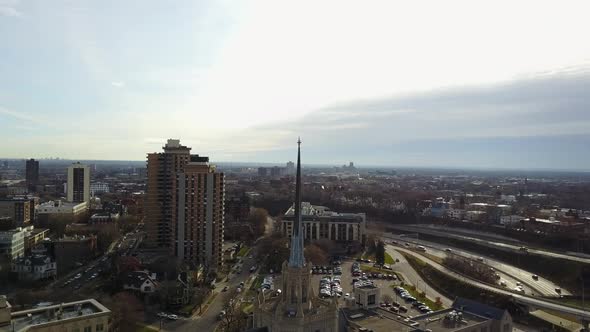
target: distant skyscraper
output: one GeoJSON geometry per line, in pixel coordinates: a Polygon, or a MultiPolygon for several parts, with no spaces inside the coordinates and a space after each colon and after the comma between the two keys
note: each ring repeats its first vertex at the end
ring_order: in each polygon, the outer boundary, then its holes
{"type": "Polygon", "coordinates": [[[70,202],[90,202],[90,171],[89,167],[78,162],[73,164],[68,167],[67,178],[67,200],[70,202]]]}
{"type": "Polygon", "coordinates": [[[291,175],[295,174],[295,166],[294,162],[290,161],[286,163],[286,174],[291,175]]]}
{"type": "Polygon", "coordinates": [[[265,167],[259,167],[258,170],[258,176],[264,177],[268,175],[268,169],[265,167]]]}
{"type": "Polygon", "coordinates": [[[153,247],[167,248],[170,253],[184,261],[199,264],[203,264],[213,268],[222,264],[222,251],[224,219],[224,174],[216,171],[214,166],[209,164],[208,158],[190,154],[191,147],[181,146],[179,140],[170,139],[164,147],[164,153],[148,153],[147,175],[148,179],[146,199],[144,209],[146,217],[145,222],[147,234],[147,244],[153,247]]]}
{"type": "Polygon", "coordinates": [[[34,159],[31,159],[26,161],[26,180],[27,188],[29,192],[35,192],[36,190],[36,185],[38,184],[39,180],[39,162],[34,159]]]}

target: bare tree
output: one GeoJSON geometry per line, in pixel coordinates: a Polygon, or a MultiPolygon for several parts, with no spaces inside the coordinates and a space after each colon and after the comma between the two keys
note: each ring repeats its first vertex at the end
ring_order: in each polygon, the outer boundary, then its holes
{"type": "Polygon", "coordinates": [[[317,265],[326,265],[328,262],[328,255],[322,248],[315,244],[310,244],[305,247],[305,255],[306,259],[312,262],[312,264],[317,265]]]}
{"type": "Polygon", "coordinates": [[[230,332],[237,332],[241,331],[246,328],[247,318],[246,314],[241,310],[240,302],[237,298],[237,292],[233,291],[230,295],[230,299],[225,308],[225,314],[222,319],[222,323],[221,324],[223,331],[230,332]]]}

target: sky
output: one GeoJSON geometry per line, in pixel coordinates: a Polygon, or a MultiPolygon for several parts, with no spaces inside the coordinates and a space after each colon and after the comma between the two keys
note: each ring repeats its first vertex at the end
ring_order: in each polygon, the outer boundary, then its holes
{"type": "Polygon", "coordinates": [[[590,169],[590,45],[588,41],[590,1],[304,1],[171,1],[0,0],[0,158],[44,158],[144,160],[147,153],[160,151],[167,138],[178,138],[195,153],[209,156],[213,161],[282,162],[294,159],[297,136],[302,136],[305,163],[339,164],[444,167],[590,169]]]}

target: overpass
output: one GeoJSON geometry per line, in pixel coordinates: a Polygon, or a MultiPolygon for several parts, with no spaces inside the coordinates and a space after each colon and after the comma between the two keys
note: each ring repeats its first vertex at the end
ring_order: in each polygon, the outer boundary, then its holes
{"type": "Polygon", "coordinates": [[[583,326],[587,331],[590,323],[590,311],[566,305],[545,299],[541,298],[528,296],[512,292],[495,285],[485,283],[466,275],[453,271],[423,255],[397,246],[390,245],[399,251],[413,256],[423,261],[439,271],[449,276],[466,283],[484,290],[511,297],[514,302],[525,307],[530,311],[538,309],[545,309],[563,313],[575,317],[583,326]]]}
{"type": "MultiPolygon", "coordinates": [[[[461,240],[472,242],[492,248],[517,253],[522,253],[520,245],[516,245],[503,242],[499,240],[483,239],[479,238],[474,235],[470,236],[451,233],[452,229],[444,229],[419,225],[409,225],[388,225],[390,228],[403,231],[409,233],[421,233],[441,237],[451,238],[461,240]]],[[[567,252],[562,253],[554,251],[550,251],[543,249],[528,248],[528,255],[537,255],[551,258],[555,258],[567,260],[578,263],[590,264],[590,257],[584,254],[567,252]]]]}

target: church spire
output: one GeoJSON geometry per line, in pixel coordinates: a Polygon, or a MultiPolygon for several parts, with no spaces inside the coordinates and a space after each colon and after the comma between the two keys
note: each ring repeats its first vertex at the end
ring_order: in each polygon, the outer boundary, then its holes
{"type": "Polygon", "coordinates": [[[301,214],[301,173],[300,150],[301,141],[299,137],[298,142],[298,154],[297,159],[296,180],[295,199],[294,206],[294,219],[293,232],[291,240],[291,248],[289,260],[289,266],[294,267],[301,267],[305,264],[303,238],[301,214]]]}

